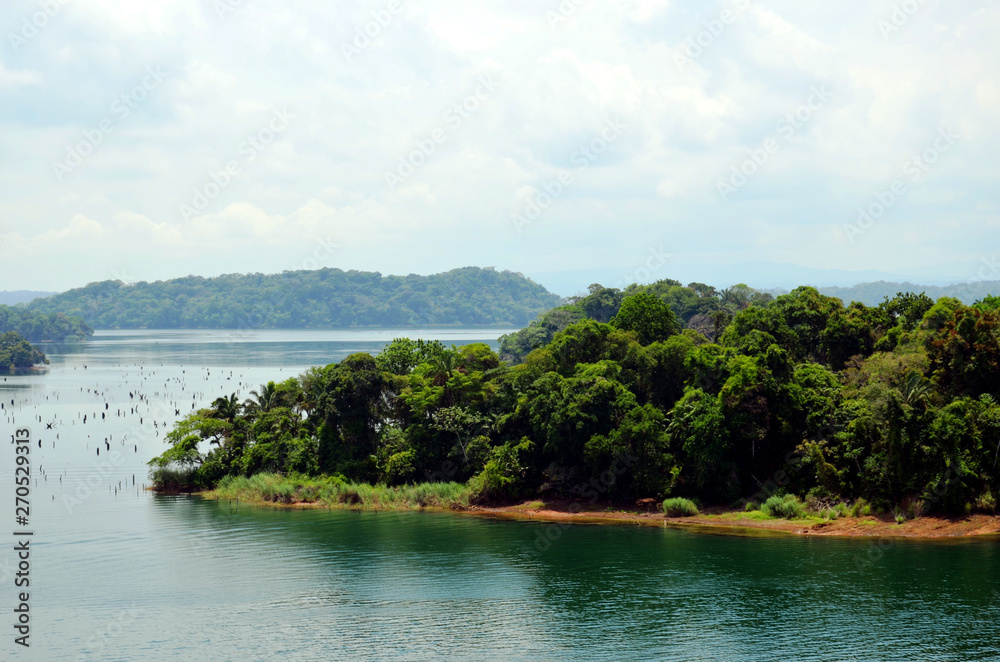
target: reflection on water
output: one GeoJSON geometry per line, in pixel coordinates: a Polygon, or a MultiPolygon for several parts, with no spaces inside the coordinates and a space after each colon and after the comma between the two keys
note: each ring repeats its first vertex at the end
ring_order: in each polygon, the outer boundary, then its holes
{"type": "MultiPolygon", "coordinates": [[[[131,414],[101,418],[97,410],[128,410],[137,391],[167,403],[202,404],[223,393],[299,372],[305,367],[386,339],[313,337],[313,332],[261,332],[262,338],[238,340],[192,332],[123,332],[103,335],[74,352],[54,353],[50,372],[0,381],[5,424],[29,425],[43,447],[33,446],[33,647],[14,651],[9,638],[0,641],[1,659],[210,660],[444,659],[551,660],[945,660],[1000,659],[994,625],[1000,618],[1000,546],[994,541],[935,544],[897,541],[874,553],[871,541],[798,538],[734,538],[631,526],[564,526],[544,553],[535,544],[548,524],[491,520],[448,513],[279,510],[188,497],[154,496],[142,490],[146,460],[163,450],[163,427],[151,428],[131,414]],[[121,459],[105,471],[94,448],[107,437],[121,459]],[[135,449],[120,443],[127,433],[135,449]]],[[[10,552],[0,555],[2,585],[10,586],[10,552]]],[[[1,491],[10,495],[13,479],[5,461],[1,491]]]]}

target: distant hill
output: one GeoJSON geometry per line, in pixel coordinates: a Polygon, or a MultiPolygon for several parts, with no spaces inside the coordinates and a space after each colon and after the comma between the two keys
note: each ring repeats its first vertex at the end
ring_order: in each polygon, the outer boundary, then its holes
{"type": "Polygon", "coordinates": [[[33,299],[51,296],[57,293],[49,292],[22,290],[16,291],[0,291],[0,305],[7,305],[11,306],[32,301],[33,299]]]}
{"type": "Polygon", "coordinates": [[[0,304],[0,334],[13,332],[31,342],[57,342],[83,340],[93,334],[93,330],[78,317],[66,316],[60,312],[50,313],[29,309],[22,305],[12,307],[0,304]]]}
{"type": "Polygon", "coordinates": [[[823,294],[840,298],[846,305],[855,300],[871,307],[878,304],[887,297],[891,299],[899,292],[925,293],[931,298],[936,300],[942,297],[952,297],[960,300],[968,306],[986,296],[1000,294],[1000,281],[979,281],[943,286],[932,286],[918,285],[907,282],[893,282],[879,281],[861,284],[851,287],[824,287],[816,288],[823,294]]]}
{"type": "Polygon", "coordinates": [[[31,302],[30,310],[78,315],[94,328],[202,328],[206,329],[245,328],[310,328],[422,326],[526,325],[533,317],[561,303],[561,298],[518,273],[468,267],[433,275],[384,276],[380,273],[326,269],[275,274],[224,275],[214,278],[188,277],[150,283],[125,284],[119,281],[103,281],[31,302]]]}

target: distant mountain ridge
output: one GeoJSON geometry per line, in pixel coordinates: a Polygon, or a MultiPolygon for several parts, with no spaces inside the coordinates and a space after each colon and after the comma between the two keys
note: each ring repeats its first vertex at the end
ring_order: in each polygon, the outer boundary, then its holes
{"type": "Polygon", "coordinates": [[[523,326],[540,313],[560,304],[561,298],[520,274],[488,268],[465,267],[434,275],[384,276],[377,272],[344,271],[337,269],[284,272],[280,274],[233,274],[210,278],[193,276],[162,281],[127,284],[117,281],[102,281],[29,303],[29,309],[78,316],[97,329],[174,328],[199,329],[388,327],[399,326],[523,326]]]}
{"type": "MultiPolygon", "coordinates": [[[[923,293],[935,300],[944,297],[956,298],[969,305],[987,296],[1000,294],[1000,281],[975,281],[944,286],[919,285],[908,282],[898,282],[879,281],[859,284],[851,287],[817,287],[818,291],[825,295],[839,298],[846,304],[857,301],[869,306],[879,305],[887,297],[891,299],[899,292],[923,293]]],[[[774,295],[786,294],[788,290],[775,289],[766,291],[774,295]]]]}
{"type": "Polygon", "coordinates": [[[0,291],[0,305],[7,305],[12,306],[23,303],[27,303],[37,298],[49,297],[57,293],[50,292],[23,290],[16,291],[0,291]]]}

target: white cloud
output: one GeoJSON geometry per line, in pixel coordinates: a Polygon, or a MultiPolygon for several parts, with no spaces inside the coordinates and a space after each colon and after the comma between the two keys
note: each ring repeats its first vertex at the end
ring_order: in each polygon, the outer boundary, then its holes
{"type": "MultiPolygon", "coordinates": [[[[317,242],[334,235],[343,247],[331,266],[398,272],[431,272],[464,264],[491,264],[523,271],[627,265],[665,234],[677,254],[714,255],[716,261],[788,261],[853,270],[975,260],[983,242],[973,234],[996,226],[996,209],[981,206],[994,198],[1000,93],[992,63],[1000,60],[1000,8],[931,5],[886,39],[875,25],[884,12],[858,0],[834,7],[754,2],[719,34],[701,34],[724,6],[677,0],[569,1],[565,19],[553,27],[545,13],[561,4],[517,0],[487,7],[449,0],[427,6],[407,3],[349,63],[341,50],[387,1],[302,5],[260,0],[242,3],[221,19],[209,1],[95,0],[71,4],[12,59],[0,59],[4,131],[0,132],[0,217],[5,287],[61,288],[109,277],[107,264],[123,264],[147,278],[214,271],[267,271],[299,264],[317,242]],[[871,231],[848,246],[838,238],[858,207],[900,175],[903,161],[926,147],[943,123],[955,125],[964,138],[871,231]],[[111,103],[138,82],[147,66],[161,66],[169,75],[168,82],[149,94],[61,184],[52,176],[52,163],[109,115],[111,103]],[[565,167],[576,179],[528,231],[515,234],[508,217],[565,167]],[[716,193],[716,181],[767,139],[777,135],[782,146],[727,204],[716,193]],[[815,85],[826,85],[836,93],[787,139],[777,134],[780,120],[806,102],[815,85]],[[240,172],[192,219],[177,210],[232,160],[240,172]],[[612,117],[628,125],[621,137],[583,170],[571,162],[612,117]],[[384,177],[440,128],[445,137],[393,193],[384,177]],[[296,119],[250,158],[245,143],[267,129],[273,109],[295,108],[296,119]],[[481,76],[504,71],[501,84],[454,123],[454,108],[474,96],[481,76]],[[703,52],[681,71],[674,60],[678,47],[693,37],[703,41],[703,52]],[[60,257],[44,277],[21,269],[23,259],[43,253],[60,257]],[[881,243],[906,232],[905,249],[887,253],[881,243]]],[[[5,7],[0,14],[15,26],[22,16],[5,7]]]]}

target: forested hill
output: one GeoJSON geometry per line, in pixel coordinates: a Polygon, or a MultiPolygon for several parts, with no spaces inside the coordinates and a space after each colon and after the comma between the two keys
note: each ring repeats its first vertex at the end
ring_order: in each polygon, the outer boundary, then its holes
{"type": "Polygon", "coordinates": [[[68,317],[60,312],[48,313],[28,309],[23,306],[9,306],[0,304],[0,334],[12,332],[31,342],[56,342],[85,340],[89,336],[93,334],[93,330],[78,317],[68,317]]]}
{"type": "Polygon", "coordinates": [[[223,275],[215,278],[189,277],[150,283],[125,284],[119,281],[103,281],[29,303],[30,310],[78,315],[95,328],[194,328],[219,329],[272,328],[328,328],[362,326],[525,325],[538,314],[560,303],[561,298],[518,273],[468,267],[433,275],[384,276],[379,273],[330,269],[284,272],[280,274],[223,275]]]}

